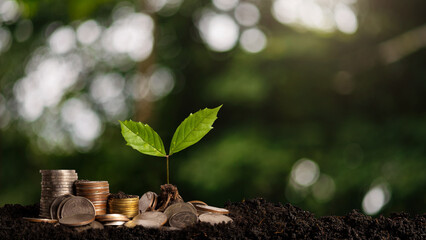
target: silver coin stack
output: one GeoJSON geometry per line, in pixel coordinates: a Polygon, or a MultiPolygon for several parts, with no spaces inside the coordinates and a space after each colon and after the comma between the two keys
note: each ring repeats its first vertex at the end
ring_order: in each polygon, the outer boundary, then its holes
{"type": "Polygon", "coordinates": [[[78,180],[78,176],[75,170],[39,170],[42,176],[41,187],[40,212],[39,216],[45,218],[51,218],[50,210],[50,206],[54,200],[56,198],[63,195],[70,194],[74,195],[74,181],[78,180]]]}

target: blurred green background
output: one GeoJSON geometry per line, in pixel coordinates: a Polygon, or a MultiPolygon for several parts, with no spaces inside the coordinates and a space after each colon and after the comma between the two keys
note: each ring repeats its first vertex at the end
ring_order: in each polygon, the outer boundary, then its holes
{"type": "Polygon", "coordinates": [[[147,123],[155,129],[168,147],[174,131],[186,116],[202,108],[223,105],[213,130],[197,144],[171,157],[171,182],[178,186],[184,200],[202,200],[212,205],[222,206],[225,202],[261,197],[274,202],[289,202],[318,215],[344,214],[355,208],[372,215],[401,211],[424,213],[426,208],[426,26],[423,1],[376,0],[215,0],[211,1],[183,0],[97,1],[0,0],[0,207],[7,203],[34,204],[40,199],[40,169],[76,169],[81,179],[110,181],[110,191],[141,195],[147,191],[159,191],[160,185],[166,182],[166,159],[143,155],[126,146],[117,121],[131,119],[147,123]]]}

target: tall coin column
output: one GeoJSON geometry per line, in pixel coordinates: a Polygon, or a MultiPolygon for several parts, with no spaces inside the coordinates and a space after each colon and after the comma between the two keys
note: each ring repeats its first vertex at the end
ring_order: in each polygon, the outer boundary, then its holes
{"type": "Polygon", "coordinates": [[[94,206],[96,211],[96,215],[102,215],[106,214],[107,208],[107,199],[109,195],[109,185],[108,181],[94,181],[80,180],[75,183],[77,196],[80,196],[84,197],[88,199],[92,202],[94,206]]]}
{"type": "Polygon", "coordinates": [[[60,196],[70,194],[74,194],[74,187],[73,189],[74,182],[79,178],[75,170],[39,170],[42,176],[41,187],[40,212],[39,216],[43,218],[51,218],[50,210],[50,206],[54,199],[60,196]]]}

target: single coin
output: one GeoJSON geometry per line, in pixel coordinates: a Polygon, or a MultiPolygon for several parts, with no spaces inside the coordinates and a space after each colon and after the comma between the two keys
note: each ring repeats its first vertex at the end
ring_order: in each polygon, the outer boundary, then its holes
{"type": "Polygon", "coordinates": [[[133,228],[133,227],[137,226],[135,222],[132,220],[127,222],[123,225],[129,228],[133,228]]]}
{"type": "Polygon", "coordinates": [[[59,223],[69,226],[81,226],[89,224],[95,220],[95,216],[90,214],[77,214],[75,215],[67,216],[60,219],[59,218],[59,223]]]}
{"type": "Polygon", "coordinates": [[[145,192],[141,197],[139,201],[139,213],[141,213],[145,212],[151,208],[155,199],[157,194],[153,192],[145,192]]]}
{"type": "Polygon", "coordinates": [[[195,213],[188,211],[181,211],[183,212],[178,212],[173,215],[169,218],[169,224],[171,227],[182,228],[193,225],[193,224],[197,223],[198,219],[197,215],[195,213]]]}
{"type": "Polygon", "coordinates": [[[50,207],[50,215],[52,219],[58,219],[57,214],[57,213],[59,206],[64,199],[72,197],[72,195],[68,194],[69,195],[65,195],[57,197],[51,204],[50,207]]]}
{"type": "Polygon", "coordinates": [[[62,210],[65,203],[73,197],[68,197],[70,198],[66,198],[61,201],[57,209],[56,215],[56,219],[58,219],[62,218],[62,210]]]}
{"type": "Polygon", "coordinates": [[[188,201],[188,203],[190,203],[194,205],[209,205],[204,202],[199,200],[191,200],[193,201],[188,201]]]}
{"type": "Polygon", "coordinates": [[[133,220],[146,220],[153,221],[157,222],[160,226],[164,225],[167,221],[167,215],[162,212],[152,211],[148,211],[143,213],[142,213],[134,217],[133,220]]]}
{"type": "Polygon", "coordinates": [[[200,215],[199,216],[199,220],[202,222],[206,222],[212,224],[212,225],[222,223],[228,223],[233,221],[231,218],[222,214],[214,213],[208,212],[210,213],[204,213],[200,215]]]}
{"type": "Polygon", "coordinates": [[[86,214],[90,215],[95,216],[95,209],[91,201],[86,198],[82,197],[74,196],[72,197],[66,200],[66,201],[62,207],[60,216],[63,217],[61,218],[80,214],[86,214]]]}
{"type": "Polygon", "coordinates": [[[120,226],[124,224],[126,222],[122,221],[112,221],[114,222],[110,222],[104,223],[104,226],[120,226]]]}
{"type": "Polygon", "coordinates": [[[160,228],[161,226],[157,221],[149,220],[139,219],[137,220],[132,220],[133,223],[136,227],[136,225],[145,227],[146,228],[160,228]]]}
{"type": "Polygon", "coordinates": [[[96,216],[96,220],[103,222],[116,221],[129,221],[129,218],[122,214],[103,214],[105,215],[100,215],[96,216]]]}
{"type": "Polygon", "coordinates": [[[43,222],[48,223],[57,223],[58,221],[59,220],[44,218],[35,218],[23,217],[23,219],[27,221],[39,223],[43,222]]]}
{"type": "Polygon", "coordinates": [[[199,211],[206,212],[210,212],[222,214],[229,214],[229,210],[222,208],[215,207],[206,205],[195,205],[195,208],[199,211]]]}
{"type": "Polygon", "coordinates": [[[196,215],[197,211],[193,205],[188,203],[182,202],[178,202],[180,203],[176,203],[169,206],[165,209],[164,214],[166,214],[166,215],[169,220],[171,216],[179,212],[187,211],[192,212],[196,215]]]}
{"type": "Polygon", "coordinates": [[[158,195],[156,195],[155,194],[154,199],[152,203],[151,208],[152,210],[156,209],[156,208],[158,201],[158,195]]]}

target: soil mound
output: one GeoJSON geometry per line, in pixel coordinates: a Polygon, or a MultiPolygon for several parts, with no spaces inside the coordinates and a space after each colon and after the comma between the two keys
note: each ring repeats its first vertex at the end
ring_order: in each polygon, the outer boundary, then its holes
{"type": "Polygon", "coordinates": [[[8,204],[0,209],[0,239],[426,239],[426,214],[411,216],[405,213],[393,214],[388,217],[381,216],[376,218],[369,217],[355,210],[352,211],[345,216],[328,216],[317,218],[311,213],[296,207],[290,204],[272,203],[260,198],[237,203],[226,203],[224,207],[230,210],[229,216],[235,221],[228,224],[221,224],[213,226],[206,223],[200,223],[182,230],[149,229],[138,226],[134,228],[118,227],[106,227],[102,229],[90,229],[78,232],[73,228],[57,224],[41,223],[33,223],[23,220],[22,217],[38,217],[39,204],[25,206],[8,204]]]}

